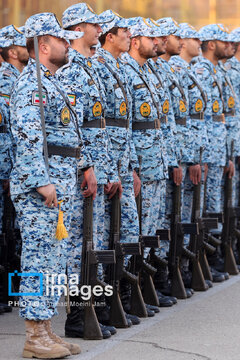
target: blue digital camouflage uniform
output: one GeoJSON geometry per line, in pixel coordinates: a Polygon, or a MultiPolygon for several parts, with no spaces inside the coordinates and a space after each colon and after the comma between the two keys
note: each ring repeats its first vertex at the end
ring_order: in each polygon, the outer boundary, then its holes
{"type": "MultiPolygon", "coordinates": [[[[240,130],[239,116],[240,112],[239,101],[240,101],[237,97],[230,79],[224,64],[220,61],[218,66],[221,73],[222,73],[223,83],[223,96],[225,107],[225,118],[227,134],[227,154],[228,158],[235,159],[239,151],[236,149],[239,148],[240,130]]],[[[232,196],[232,200],[235,201],[236,195],[235,183],[236,175],[233,176],[232,196]]],[[[224,193],[225,175],[222,180],[222,209],[224,205],[224,193]]]]}
{"type": "MultiPolygon", "coordinates": [[[[96,248],[101,250],[104,234],[104,213],[97,211],[98,208],[104,208],[104,185],[110,182],[118,181],[117,167],[111,156],[111,144],[105,127],[104,118],[104,113],[106,98],[95,71],[93,71],[93,67],[92,60],[86,58],[75,50],[72,49],[69,64],[62,68],[58,74],[60,82],[62,83],[66,90],[70,99],[75,99],[71,102],[80,118],[79,124],[82,128],[84,144],[91,155],[94,165],[94,171],[97,179],[98,187],[97,196],[94,202],[94,217],[93,221],[99,231],[93,234],[94,242],[96,248]],[[98,121],[100,122],[98,126],[91,128],[91,121],[98,121]]],[[[71,238],[74,247],[77,258],[81,252],[81,245],[82,232],[77,236],[71,238]]],[[[81,196],[78,205],[73,205],[79,216],[79,232],[82,227],[83,197],[81,196]]],[[[69,273],[71,273],[71,268],[75,267],[74,262],[74,256],[69,261],[69,273]]],[[[78,192],[81,194],[80,185],[78,181],[78,192]]]]}
{"type": "MultiPolygon", "coordinates": [[[[2,143],[0,155],[1,163],[1,169],[2,167],[0,178],[1,185],[0,188],[0,233],[2,229],[3,201],[3,197],[2,180],[8,180],[10,173],[12,165],[13,157],[13,147],[11,137],[9,119],[9,106],[10,94],[14,83],[20,74],[19,70],[14,66],[7,62],[2,62],[0,69],[0,88],[1,108],[3,117],[2,120],[5,123],[2,123],[2,131],[0,134],[2,143]]],[[[25,46],[26,44],[25,36],[21,30],[12,25],[10,25],[5,27],[0,30],[0,47],[4,48],[8,47],[12,45],[25,46]]]]}
{"type": "MultiPolygon", "coordinates": [[[[205,118],[207,126],[210,152],[211,156],[208,167],[207,187],[206,204],[206,210],[210,212],[220,212],[221,208],[221,182],[223,174],[223,168],[226,164],[226,145],[227,135],[224,114],[224,107],[222,91],[222,77],[217,67],[207,59],[203,57],[200,57],[198,62],[194,65],[194,69],[204,88],[207,93],[207,106],[205,112],[205,118]]],[[[199,30],[200,39],[203,41],[212,40],[220,40],[225,41],[227,37],[227,33],[221,30],[221,26],[216,25],[208,25],[199,30]]]]}
{"type": "MultiPolygon", "coordinates": [[[[138,157],[141,157],[141,179],[142,185],[141,189],[142,199],[142,234],[147,235],[154,235],[158,225],[159,213],[161,206],[159,199],[161,180],[165,180],[165,174],[164,170],[167,166],[167,159],[163,159],[163,153],[165,146],[162,132],[160,128],[160,120],[156,121],[156,119],[160,119],[161,109],[157,106],[159,99],[156,89],[150,78],[147,65],[141,66],[130,55],[126,54],[124,58],[127,73],[129,81],[129,85],[132,96],[133,137],[133,139],[138,157]],[[145,129],[138,129],[142,124],[146,125],[145,129]],[[146,126],[154,125],[154,121],[156,126],[151,129],[146,126]]],[[[130,29],[132,36],[150,36],[154,37],[154,33],[158,34],[154,29],[147,25],[140,19],[136,25],[130,29]]]]}
{"type": "MultiPolygon", "coordinates": [[[[81,126],[83,136],[84,144],[91,155],[92,160],[94,164],[94,170],[97,180],[98,185],[97,196],[93,205],[93,237],[95,249],[102,249],[104,238],[104,229],[105,225],[104,210],[105,205],[104,192],[104,186],[109,182],[118,182],[118,177],[117,166],[111,154],[112,150],[111,142],[106,129],[104,120],[106,103],[106,98],[105,93],[91,58],[87,58],[72,48],[70,55],[70,62],[58,72],[59,79],[65,88],[72,103],[72,104],[79,116],[79,126],[81,126]],[[97,121],[98,125],[94,125],[97,121]]],[[[76,272],[79,273],[80,269],[83,232],[83,199],[82,192],[80,188],[81,184],[79,180],[76,198],[74,201],[74,213],[71,235],[71,243],[72,249],[69,249],[69,254],[68,273],[76,272]]],[[[65,28],[82,22],[95,24],[100,22],[109,21],[94,13],[92,9],[83,3],[72,6],[65,10],[62,17],[63,27],[65,28]]]]}
{"type": "MultiPolygon", "coordinates": [[[[46,278],[44,274],[65,274],[67,258],[66,252],[68,239],[58,241],[55,237],[58,218],[58,209],[45,207],[43,198],[37,193],[36,188],[50,184],[55,184],[58,200],[64,200],[61,207],[64,212],[64,221],[68,231],[70,223],[72,200],[76,190],[77,164],[83,168],[92,165],[91,159],[82,145],[80,159],[55,155],[48,156],[49,166],[48,172],[43,154],[43,137],[39,101],[39,96],[35,61],[31,59],[15,84],[11,97],[10,109],[11,113],[11,128],[16,149],[15,160],[10,178],[11,186],[11,195],[18,215],[23,244],[22,248],[21,267],[22,273],[32,273],[43,274],[43,287],[41,293],[40,284],[40,276],[21,276],[20,292],[24,294],[20,298],[21,303],[20,316],[29,320],[47,320],[57,313],[56,307],[60,296],[55,289],[53,296],[46,294],[46,278]]],[[[64,147],[76,148],[82,144],[81,135],[77,125],[77,120],[70,110],[66,100],[66,95],[62,96],[58,89],[61,85],[45,66],[41,64],[41,78],[43,93],[43,100],[47,139],[48,144],[64,147]]],[[[25,25],[26,37],[31,37],[49,34],[61,38],[72,39],[81,37],[83,33],[73,34],[62,30],[54,15],[50,13],[35,14],[28,19],[25,25]]]]}
{"type": "MultiPolygon", "coordinates": [[[[239,78],[240,70],[240,63],[238,59],[234,56],[226,62],[225,67],[235,92],[236,96],[238,100],[236,103],[236,116],[238,119],[238,124],[240,124],[240,111],[239,107],[240,91],[240,76],[239,78]]],[[[235,141],[234,145],[234,149],[236,153],[237,159],[236,157],[235,175],[233,178],[233,186],[235,193],[235,199],[233,198],[233,205],[238,207],[239,203],[239,188],[240,184],[239,180],[240,176],[239,166],[240,146],[240,142],[238,137],[238,141],[235,141]]],[[[236,43],[240,43],[240,27],[231,32],[229,36],[229,40],[236,43]]]]}
{"type": "MultiPolygon", "coordinates": [[[[201,163],[208,163],[210,155],[208,151],[209,147],[208,144],[207,127],[204,118],[204,111],[206,107],[206,100],[207,102],[206,94],[200,82],[197,78],[190,64],[180,56],[173,56],[170,61],[178,77],[180,85],[185,89],[187,95],[189,108],[189,116],[191,120],[191,130],[190,134],[193,140],[192,145],[194,149],[194,158],[193,163],[198,164],[200,160],[200,148],[202,148],[202,156],[201,163]]],[[[193,198],[193,192],[194,186],[190,178],[188,170],[184,179],[184,188],[182,204],[182,222],[191,222],[193,198]]],[[[197,31],[187,23],[179,24],[179,34],[182,39],[189,38],[199,38],[197,31]]],[[[203,197],[204,189],[201,185],[201,199],[200,212],[202,211],[203,205],[203,197]]],[[[189,235],[184,235],[184,244],[188,246],[189,239],[189,235]]]]}
{"type": "Polygon", "coordinates": [[[10,155],[11,143],[11,139],[9,135],[10,130],[9,127],[9,107],[3,98],[0,98],[0,150],[1,148],[0,157],[0,233],[2,232],[2,228],[3,206],[3,180],[8,180],[12,166],[12,163],[10,155]]]}
{"type": "MultiPolygon", "coordinates": [[[[106,50],[99,48],[95,56],[96,62],[96,66],[98,73],[101,78],[106,94],[107,103],[105,111],[105,116],[108,134],[111,140],[112,146],[112,155],[118,165],[120,161],[120,174],[123,190],[121,201],[121,220],[120,241],[125,242],[137,242],[139,234],[139,224],[133,185],[133,170],[138,167],[138,162],[135,148],[132,137],[131,96],[127,84],[125,69],[120,59],[116,59],[106,50]],[[117,126],[108,126],[108,119],[121,120],[121,127],[117,126]],[[123,92],[121,86],[123,87],[124,93],[123,92]],[[120,80],[120,85],[118,79],[120,80]]],[[[105,210],[105,247],[108,248],[108,243],[110,227],[110,222],[111,202],[106,197],[105,202],[106,205],[105,210]]]]}

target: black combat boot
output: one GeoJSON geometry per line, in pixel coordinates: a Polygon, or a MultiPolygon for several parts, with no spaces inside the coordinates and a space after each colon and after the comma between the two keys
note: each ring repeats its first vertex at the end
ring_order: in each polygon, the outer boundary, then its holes
{"type": "MultiPolygon", "coordinates": [[[[83,307],[78,303],[82,301],[81,300],[81,299],[73,297],[71,297],[71,304],[70,308],[71,312],[67,315],[67,319],[65,323],[65,336],[68,337],[76,337],[83,338],[84,336],[84,307],[83,307]]],[[[103,339],[110,338],[111,336],[111,327],[105,326],[101,324],[99,324],[102,332],[103,339]]]]}

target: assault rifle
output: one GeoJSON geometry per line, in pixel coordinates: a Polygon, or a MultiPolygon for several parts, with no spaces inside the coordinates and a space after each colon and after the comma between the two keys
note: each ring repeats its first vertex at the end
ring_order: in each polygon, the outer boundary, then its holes
{"type": "MultiPolygon", "coordinates": [[[[136,199],[137,209],[138,209],[139,225],[139,231],[140,233],[139,240],[141,247],[141,255],[135,256],[133,258],[132,264],[133,272],[139,274],[139,280],[143,285],[143,296],[145,303],[156,306],[159,306],[159,300],[155,288],[153,281],[153,277],[157,271],[157,270],[144,259],[144,248],[150,248],[152,252],[154,248],[160,248],[160,236],[156,235],[152,236],[142,235],[142,200],[141,189],[136,199]]],[[[141,178],[141,169],[142,159],[140,155],[139,160],[139,178],[141,178]]]]}
{"type": "MultiPolygon", "coordinates": [[[[236,262],[233,252],[232,246],[232,242],[236,234],[234,229],[236,228],[235,224],[237,216],[239,216],[239,208],[234,208],[232,204],[232,178],[229,177],[227,173],[225,177],[224,198],[224,220],[221,240],[222,242],[222,247],[224,255],[224,271],[227,271],[230,275],[235,275],[239,273],[236,262]]],[[[234,143],[232,139],[231,147],[231,151],[230,160],[233,160],[233,151],[234,143]]]]}
{"type": "Polygon", "coordinates": [[[195,254],[190,251],[183,246],[184,234],[188,234],[197,235],[199,232],[198,223],[181,223],[181,185],[174,184],[171,221],[171,237],[169,253],[169,273],[171,280],[171,294],[176,297],[180,299],[186,299],[187,297],[186,291],[183,282],[180,269],[180,262],[182,255],[190,259],[195,259],[195,254]]]}
{"type": "MultiPolygon", "coordinates": [[[[104,288],[106,284],[100,281],[97,277],[97,271],[99,263],[106,264],[111,264],[115,262],[115,254],[113,250],[108,250],[98,251],[94,250],[93,245],[93,200],[92,196],[91,196],[84,199],[83,224],[83,238],[82,253],[81,276],[81,285],[89,285],[92,287],[101,284],[104,288]]],[[[102,334],[95,311],[93,303],[93,295],[91,295],[90,300],[86,301],[84,308],[84,339],[89,339],[93,340],[102,339],[102,334]]]]}
{"type": "Polygon", "coordinates": [[[119,196],[119,191],[112,197],[111,214],[111,218],[110,237],[109,248],[115,251],[116,259],[116,263],[110,265],[109,268],[110,269],[109,273],[110,283],[113,287],[113,296],[111,297],[110,314],[110,324],[120,328],[126,328],[128,325],[123,308],[120,298],[119,291],[120,291],[119,287],[121,279],[124,279],[131,284],[131,310],[135,309],[135,314],[141,317],[146,316],[145,305],[142,296],[137,277],[125,269],[124,264],[124,256],[129,255],[134,255],[136,256],[141,254],[140,243],[120,243],[121,206],[119,196]]]}
{"type": "MultiPolygon", "coordinates": [[[[202,187],[201,180],[198,185],[194,185],[193,195],[193,199],[192,216],[191,221],[198,224],[199,230],[199,234],[195,235],[191,235],[190,244],[189,249],[195,254],[195,258],[192,259],[192,288],[197,291],[204,291],[208,289],[208,287],[206,284],[205,279],[212,280],[212,276],[206,255],[206,251],[209,253],[215,253],[216,249],[205,241],[205,232],[208,232],[210,229],[217,228],[218,223],[217,219],[213,218],[202,218],[200,214],[201,192],[201,185],[202,187]]],[[[202,162],[202,148],[200,148],[200,167],[202,162]]]]}

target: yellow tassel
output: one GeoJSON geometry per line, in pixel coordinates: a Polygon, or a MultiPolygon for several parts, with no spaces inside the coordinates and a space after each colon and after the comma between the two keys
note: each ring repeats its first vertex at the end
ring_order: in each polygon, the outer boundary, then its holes
{"type": "Polygon", "coordinates": [[[56,236],[57,240],[61,240],[66,238],[68,237],[68,233],[64,225],[63,220],[63,211],[61,211],[61,204],[63,200],[62,199],[59,203],[58,201],[59,207],[59,211],[58,222],[56,232],[56,236]]]}

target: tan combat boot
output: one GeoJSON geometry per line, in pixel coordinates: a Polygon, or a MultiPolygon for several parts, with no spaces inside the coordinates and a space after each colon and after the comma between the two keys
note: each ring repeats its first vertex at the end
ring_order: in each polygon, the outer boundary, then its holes
{"type": "Polygon", "coordinates": [[[67,348],[61,345],[54,342],[49,336],[45,328],[44,321],[39,321],[27,320],[25,321],[26,329],[26,339],[23,352],[23,358],[35,358],[44,359],[49,358],[47,359],[63,358],[66,356],[72,355],[67,348]]]}
{"type": "Polygon", "coordinates": [[[81,353],[81,350],[79,345],[71,343],[65,341],[60,337],[53,333],[51,324],[51,320],[45,320],[44,323],[45,324],[45,328],[50,338],[56,343],[61,345],[65,347],[70,351],[72,355],[75,355],[81,353]]]}

